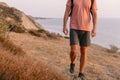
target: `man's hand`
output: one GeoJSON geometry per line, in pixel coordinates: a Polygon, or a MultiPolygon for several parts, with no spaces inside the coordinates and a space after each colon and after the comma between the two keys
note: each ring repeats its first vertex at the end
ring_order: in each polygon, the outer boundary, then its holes
{"type": "Polygon", "coordinates": [[[97,36],[95,35],[97,34],[95,29],[93,29],[91,33],[91,36],[93,37],[97,36]]]}
{"type": "Polygon", "coordinates": [[[67,27],[63,27],[63,33],[66,35],[68,35],[68,28],[67,27]]]}

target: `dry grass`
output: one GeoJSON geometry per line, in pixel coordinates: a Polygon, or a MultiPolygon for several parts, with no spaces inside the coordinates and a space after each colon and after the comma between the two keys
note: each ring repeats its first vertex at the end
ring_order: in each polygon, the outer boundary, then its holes
{"type": "Polygon", "coordinates": [[[20,47],[16,45],[11,41],[9,39],[5,39],[1,37],[0,38],[0,43],[4,49],[11,52],[15,55],[17,54],[18,55],[24,55],[25,53],[20,47]]]}
{"type": "Polygon", "coordinates": [[[15,45],[12,41],[8,40],[3,39],[5,38],[0,37],[0,80],[68,80],[64,78],[63,79],[63,75],[60,75],[58,70],[56,69],[58,72],[56,72],[49,66],[47,66],[42,63],[38,61],[36,61],[22,54],[26,54],[25,53],[20,47],[15,45]],[[24,56],[19,56],[19,55],[23,55],[24,56]]]}
{"type": "Polygon", "coordinates": [[[8,28],[7,23],[4,19],[3,19],[0,17],[0,37],[4,37],[5,38],[7,31],[7,26],[8,28]]]}
{"type": "MultiPolygon", "coordinates": [[[[15,56],[16,54],[22,55],[26,53],[21,48],[13,43],[12,41],[9,40],[9,27],[13,26],[13,25],[16,25],[11,22],[8,22],[4,20],[4,19],[0,20],[0,43],[4,47],[5,50],[8,50],[13,53],[15,56]]],[[[21,30],[22,28],[19,27],[19,28],[17,26],[14,26],[14,28],[12,30],[18,31],[17,32],[20,32],[24,30],[21,30]],[[14,29],[15,28],[15,29],[14,29]]]]}
{"type": "Polygon", "coordinates": [[[43,64],[39,62],[33,60],[27,57],[14,56],[14,55],[8,53],[10,52],[5,52],[1,51],[3,52],[0,51],[0,80],[66,80],[68,79],[63,78],[63,76],[58,73],[54,71],[53,70],[53,69],[48,66],[46,66],[43,64]]]}
{"type": "Polygon", "coordinates": [[[36,61],[24,55],[25,54],[26,54],[20,47],[16,45],[11,41],[9,39],[5,39],[1,37],[0,38],[0,80],[68,80],[64,78],[63,79],[63,75],[60,75],[58,70],[56,69],[58,72],[56,72],[49,66],[47,66],[42,63],[38,61],[36,61]],[[20,56],[21,55],[23,56],[20,56]]]}

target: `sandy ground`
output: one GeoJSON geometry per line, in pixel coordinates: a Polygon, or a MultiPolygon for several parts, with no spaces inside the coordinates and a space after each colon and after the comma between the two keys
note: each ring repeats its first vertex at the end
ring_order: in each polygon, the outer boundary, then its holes
{"type": "MultiPolygon", "coordinates": [[[[31,58],[37,61],[42,61],[43,63],[48,65],[54,68],[56,72],[57,71],[61,71],[59,72],[70,79],[68,80],[73,80],[73,77],[77,76],[77,75],[79,71],[79,62],[80,52],[77,56],[76,60],[75,75],[70,75],[68,71],[69,69],[69,65],[70,61],[69,54],[70,50],[69,41],[68,39],[61,38],[60,40],[50,39],[46,39],[39,37],[33,36],[27,33],[17,34],[19,33],[12,33],[14,32],[10,33],[10,38],[15,44],[19,46],[27,53],[26,55],[31,58]]],[[[107,49],[97,45],[91,45],[88,50],[88,57],[87,66],[85,72],[85,74],[87,78],[87,80],[120,80],[120,53],[109,53],[107,50],[107,49]]]]}
{"type": "Polygon", "coordinates": [[[27,30],[32,29],[38,30],[38,29],[35,25],[26,15],[27,14],[21,13],[22,15],[22,19],[21,17],[22,21],[22,24],[27,30]]]}

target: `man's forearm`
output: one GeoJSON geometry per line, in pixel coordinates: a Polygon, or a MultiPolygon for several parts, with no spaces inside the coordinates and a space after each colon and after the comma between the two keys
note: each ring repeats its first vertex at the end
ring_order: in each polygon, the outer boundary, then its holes
{"type": "Polygon", "coordinates": [[[63,21],[63,27],[66,27],[69,15],[67,11],[66,10],[64,17],[64,21],[63,19],[64,23],[63,21]]]}
{"type": "Polygon", "coordinates": [[[98,21],[97,12],[94,12],[92,16],[93,18],[93,29],[96,30],[98,21]]]}
{"type": "Polygon", "coordinates": [[[65,11],[63,23],[63,27],[66,27],[69,15],[70,7],[67,6],[65,11]]]}

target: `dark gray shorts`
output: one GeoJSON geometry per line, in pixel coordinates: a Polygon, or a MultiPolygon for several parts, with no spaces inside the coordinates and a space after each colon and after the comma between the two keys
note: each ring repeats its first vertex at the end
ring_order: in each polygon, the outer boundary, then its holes
{"type": "Polygon", "coordinates": [[[90,39],[90,31],[77,30],[71,29],[70,30],[70,45],[74,45],[79,44],[81,46],[89,46],[91,42],[90,39]]]}

